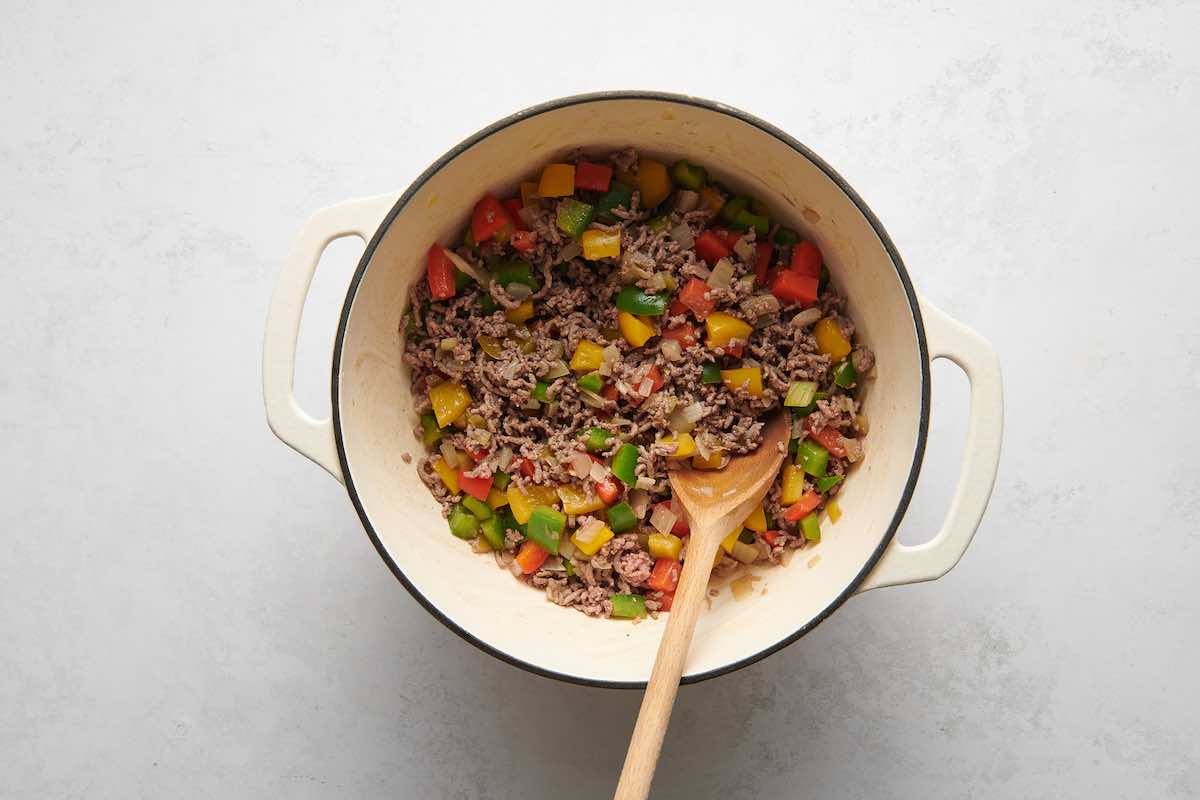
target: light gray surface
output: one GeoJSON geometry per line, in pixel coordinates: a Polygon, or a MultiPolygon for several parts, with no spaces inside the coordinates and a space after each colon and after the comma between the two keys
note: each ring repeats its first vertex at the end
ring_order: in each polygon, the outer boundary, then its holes
{"type": "MultiPolygon", "coordinates": [[[[311,4],[128,4],[118,11],[7,3],[0,55],[0,229],[9,254],[0,298],[3,503],[0,508],[0,795],[7,797],[603,797],[614,784],[640,695],[567,686],[518,671],[477,651],[427,616],[380,563],[340,486],[268,434],[261,405],[258,366],[266,304],[284,249],[310,210],[345,198],[401,188],[452,143],[511,111],[554,96],[597,88],[655,87],[718,98],[771,120],[820,152],[868,199],[900,247],[920,291],[992,340],[1004,363],[1008,406],[1006,449],[992,506],[966,559],[942,581],[860,596],[797,645],[739,673],[682,690],[656,785],[656,797],[1024,798],[1195,797],[1199,794],[1197,525],[1200,521],[1197,234],[1198,12],[1182,3],[1003,3],[963,7],[895,3],[871,12],[822,6],[781,15],[743,4],[734,20],[698,11],[573,13],[560,4],[522,15],[513,2],[480,14],[453,4],[426,4],[420,18],[389,2],[325,17],[311,4]]],[[[934,443],[903,537],[912,542],[937,526],[955,476],[967,400],[961,374],[935,370],[934,443]]],[[[357,248],[339,244],[321,272],[304,333],[301,390],[322,403],[333,317],[357,248]]]]}

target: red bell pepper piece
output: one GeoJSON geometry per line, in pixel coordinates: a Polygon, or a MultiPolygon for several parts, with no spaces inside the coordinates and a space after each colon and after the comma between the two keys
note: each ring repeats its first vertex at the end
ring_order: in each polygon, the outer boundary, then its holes
{"type": "MultiPolygon", "coordinates": [[[[649,379],[652,383],[650,394],[652,394],[662,387],[665,381],[657,365],[653,365],[647,372],[644,380],[649,379]]],[[[637,391],[643,381],[639,382],[634,388],[634,393],[629,396],[629,401],[632,405],[637,406],[641,404],[648,396],[644,397],[637,391]]]]}
{"type": "Polygon", "coordinates": [[[535,473],[535,466],[531,460],[523,457],[517,457],[511,462],[510,467],[513,471],[519,471],[521,475],[527,478],[532,478],[535,473]]]}
{"type": "Polygon", "coordinates": [[[466,448],[467,453],[475,463],[478,463],[487,457],[489,451],[485,448],[479,447],[473,448],[466,448]]]}
{"type": "Polygon", "coordinates": [[[770,286],[771,292],[782,302],[786,304],[798,303],[807,306],[815,302],[818,296],[819,279],[800,274],[794,270],[789,269],[780,271],[770,286]]]}
{"type": "Polygon", "coordinates": [[[486,194],[475,206],[472,215],[472,235],[476,243],[482,243],[490,239],[507,226],[513,226],[513,221],[504,206],[490,194],[486,194]]]}
{"type": "Polygon", "coordinates": [[[673,501],[664,501],[654,505],[655,507],[662,506],[666,506],[672,513],[676,515],[676,520],[672,528],[672,534],[682,538],[690,534],[690,526],[686,517],[681,508],[675,505],[673,501]]]}
{"type": "Polygon", "coordinates": [[[803,240],[793,247],[790,267],[793,271],[808,277],[819,279],[822,262],[822,254],[815,244],[807,240],[803,240]]]}
{"type": "Polygon", "coordinates": [[[677,298],[669,304],[667,315],[671,317],[682,315],[687,313],[689,309],[677,298]]]}
{"type": "Polygon", "coordinates": [[[674,592],[664,592],[659,600],[660,604],[659,611],[670,611],[673,604],[674,592]]]}
{"type": "Polygon", "coordinates": [[[685,349],[694,346],[699,341],[695,327],[689,323],[683,323],[681,325],[668,329],[662,333],[662,338],[675,340],[685,349]]]}
{"type": "Polygon", "coordinates": [[[810,490],[803,495],[798,501],[785,510],[784,517],[789,522],[795,523],[816,509],[821,501],[821,495],[815,492],[810,490]]]}
{"type": "Polygon", "coordinates": [[[519,198],[510,198],[501,202],[508,213],[516,230],[519,231],[525,231],[529,230],[520,217],[519,212],[523,206],[519,198]]]}
{"type": "Polygon", "coordinates": [[[514,558],[520,566],[523,573],[528,575],[538,570],[547,559],[549,554],[547,550],[532,540],[525,540],[514,558]]]}
{"type": "Polygon", "coordinates": [[[755,258],[755,270],[756,280],[759,285],[766,285],[768,271],[773,253],[773,245],[769,242],[756,242],[755,247],[756,251],[755,258]]]}
{"type": "Polygon", "coordinates": [[[712,229],[703,231],[695,240],[694,245],[696,253],[710,266],[714,265],[720,258],[727,257],[730,253],[730,248],[712,229]]]}
{"type": "Polygon", "coordinates": [[[460,470],[459,477],[460,488],[468,494],[482,501],[486,501],[493,484],[494,478],[492,474],[484,478],[467,476],[465,470],[460,470]]]}
{"type": "Polygon", "coordinates": [[[444,300],[453,297],[456,293],[454,277],[454,266],[446,254],[446,250],[436,243],[429,250],[427,258],[427,279],[431,297],[435,300],[444,300]]]}
{"type": "Polygon", "coordinates": [[[744,343],[740,341],[732,344],[728,344],[723,347],[725,354],[735,358],[739,358],[743,355],[744,343]]]}
{"type": "Polygon", "coordinates": [[[804,427],[814,439],[836,457],[845,457],[846,451],[843,441],[843,435],[834,427],[825,427],[814,430],[806,417],[804,427]]]}
{"type": "Polygon", "coordinates": [[[711,229],[716,236],[724,243],[727,248],[731,250],[739,239],[742,238],[742,233],[730,229],[717,227],[711,229]]]}
{"type": "Polygon", "coordinates": [[[612,505],[621,496],[623,485],[619,480],[610,474],[604,480],[595,482],[596,492],[606,505],[612,505]]]}
{"type": "Polygon", "coordinates": [[[694,313],[698,320],[703,321],[716,308],[716,301],[708,297],[711,290],[708,284],[698,278],[691,278],[681,289],[679,295],[680,302],[694,313]]]}
{"type": "Polygon", "coordinates": [[[663,557],[657,559],[650,576],[646,582],[649,587],[661,592],[674,592],[678,584],[681,572],[681,563],[674,559],[663,557]]]}
{"type": "Polygon", "coordinates": [[[774,547],[779,538],[782,533],[781,531],[769,530],[760,534],[764,540],[771,546],[774,547]]]}
{"type": "Polygon", "coordinates": [[[604,385],[601,391],[601,395],[604,399],[616,402],[619,398],[619,392],[615,384],[610,383],[605,385],[604,385]]]}
{"type": "Polygon", "coordinates": [[[587,162],[579,162],[575,169],[575,188],[603,192],[608,191],[613,172],[612,166],[587,162]]]}
{"type": "Polygon", "coordinates": [[[510,239],[511,246],[519,251],[526,252],[531,251],[536,245],[536,233],[532,231],[524,230],[515,231],[510,239]]]}

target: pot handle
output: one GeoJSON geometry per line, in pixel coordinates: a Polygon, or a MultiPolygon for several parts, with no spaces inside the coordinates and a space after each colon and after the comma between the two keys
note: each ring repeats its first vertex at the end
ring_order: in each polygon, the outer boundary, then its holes
{"type": "Polygon", "coordinates": [[[922,297],[920,306],[929,345],[930,359],[948,358],[966,372],[971,388],[969,423],[960,476],[944,522],[936,536],[921,545],[909,546],[893,541],[873,570],[858,588],[858,592],[881,587],[908,584],[937,579],[956,565],[972,540],[990,498],[1000,458],[1003,423],[1003,402],[1000,366],[996,353],[981,336],[947,315],[922,297]]]}
{"type": "Polygon", "coordinates": [[[340,482],[344,482],[336,447],[331,418],[315,419],[301,408],[294,395],[295,358],[301,318],[308,291],[319,260],[325,249],[333,240],[354,235],[367,242],[397,199],[395,193],[348,201],[319,210],[306,222],[288,252],[271,299],[267,317],[263,357],[263,391],[268,424],[277,437],[298,452],[321,466],[340,482]]]}

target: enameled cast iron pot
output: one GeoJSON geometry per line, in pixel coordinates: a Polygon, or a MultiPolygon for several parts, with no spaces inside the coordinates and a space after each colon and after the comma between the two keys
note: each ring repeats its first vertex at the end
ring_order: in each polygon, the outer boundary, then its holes
{"type": "Polygon", "coordinates": [[[695,682],[743,667],[799,639],[858,591],[939,578],[955,565],[969,544],[987,503],[1000,457],[1003,394],[997,357],[984,340],[919,297],[885,229],[859,196],[820,158],[786,133],[741,111],[698,98],[645,92],[611,92],[559,99],[515,114],[468,138],[433,164],[405,192],[351,201],[316,212],[288,254],[270,306],[265,342],[264,391],[269,425],[282,440],[342,481],[374,546],[392,571],[420,603],[456,633],[499,658],[540,674],[590,685],[641,688],[649,674],[666,617],[637,624],[599,619],[558,607],[449,535],[437,505],[402,454],[420,455],[399,324],[409,285],[422,274],[428,245],[457,236],[482,192],[511,195],[519,182],[577,146],[600,153],[629,146],[666,160],[685,157],[702,164],[723,184],[765,200],[778,220],[818,242],[863,341],[877,353],[877,374],[863,389],[864,412],[871,422],[866,456],[838,497],[845,514],[816,547],[802,551],[787,567],[761,567],[753,596],[736,602],[727,589],[701,617],[683,680],[695,682]],[[946,357],[963,368],[972,383],[969,427],[961,474],[943,527],[927,544],[908,547],[892,541],[919,475],[930,416],[930,361],[946,357]],[[368,242],[348,290],[332,356],[332,418],[315,420],[301,410],[293,395],[294,354],[304,300],[320,255],[330,241],[353,234],[368,242]]]}

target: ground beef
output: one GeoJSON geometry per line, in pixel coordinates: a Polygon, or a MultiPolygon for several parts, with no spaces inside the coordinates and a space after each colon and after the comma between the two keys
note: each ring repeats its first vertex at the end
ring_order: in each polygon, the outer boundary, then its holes
{"type": "MultiPolygon", "coordinates": [[[[434,465],[449,456],[465,478],[485,479],[504,472],[515,489],[569,484],[594,490],[595,479],[608,475],[608,462],[625,443],[636,446],[635,482],[656,503],[670,499],[668,475],[676,448],[661,441],[682,408],[699,408],[700,416],[690,433],[701,452],[746,453],[760,444],[765,417],[779,407],[795,381],[815,381],[821,393],[811,407],[794,413],[793,439],[836,436],[846,455],[829,457],[827,475],[842,476],[864,455],[856,390],[874,369],[875,353],[852,339],[857,331],[833,285],[823,285],[815,304],[805,310],[782,304],[755,280],[754,245],[764,239],[749,229],[727,257],[733,271],[730,285],[706,291],[719,310],[751,324],[749,339],[718,348],[705,347],[705,324],[676,304],[654,322],[658,335],[635,349],[621,335],[615,296],[626,284],[674,298],[690,279],[709,280],[712,267],[675,238],[686,228],[694,238],[717,222],[711,209],[673,210],[673,198],[657,209],[644,209],[636,186],[640,155],[628,149],[587,159],[613,166],[615,178],[635,187],[628,204],[611,209],[612,219],[592,221],[591,230],[620,236],[619,257],[585,261],[580,243],[558,228],[557,218],[573,198],[535,199],[521,210],[519,224],[531,231],[532,245],[522,252],[496,240],[454,249],[474,273],[489,274],[500,262],[527,261],[532,287],[467,282],[448,300],[433,301],[425,279],[413,285],[403,319],[404,361],[411,371],[415,410],[427,417],[415,432],[426,435],[432,419],[429,389],[446,380],[467,388],[471,402],[454,424],[439,429],[439,439],[414,468],[447,515],[463,496],[449,491],[434,465]],[[813,326],[824,316],[854,345],[849,358],[859,376],[849,390],[833,384],[834,362],[818,348],[813,326]],[[582,341],[605,347],[605,360],[597,371],[604,388],[599,395],[583,389],[568,364],[582,341]],[[702,380],[713,363],[722,370],[756,365],[761,371],[763,392],[756,396],[702,380]],[[605,463],[596,477],[573,475],[588,429],[607,430],[612,440],[591,454],[605,463]],[[687,325],[697,332],[697,343],[672,354],[660,347],[664,332],[687,325]],[[534,315],[521,323],[508,318],[522,312],[527,295],[534,315]]],[[[663,596],[645,585],[655,564],[646,547],[647,513],[632,532],[612,537],[591,559],[566,545],[562,559],[553,557],[523,581],[544,591],[550,601],[595,616],[609,616],[614,592],[642,595],[651,613],[661,607],[663,596]]],[[[763,502],[775,530],[770,543],[758,533],[753,541],[763,562],[777,563],[787,551],[807,545],[794,524],[786,520],[778,480],[763,502]]],[[[509,511],[489,498],[505,526],[504,547],[494,554],[498,564],[508,569],[527,537],[509,511]]],[[[775,268],[786,269],[791,248],[774,245],[775,268]]],[[[589,515],[567,514],[564,542],[589,515]]],[[[580,191],[575,199],[595,205],[601,193],[580,191]]],[[[734,571],[740,563],[725,556],[716,571],[734,571]]],[[[808,477],[802,489],[812,492],[817,484],[808,477]]],[[[827,497],[839,492],[841,483],[826,488],[827,497]]]]}

